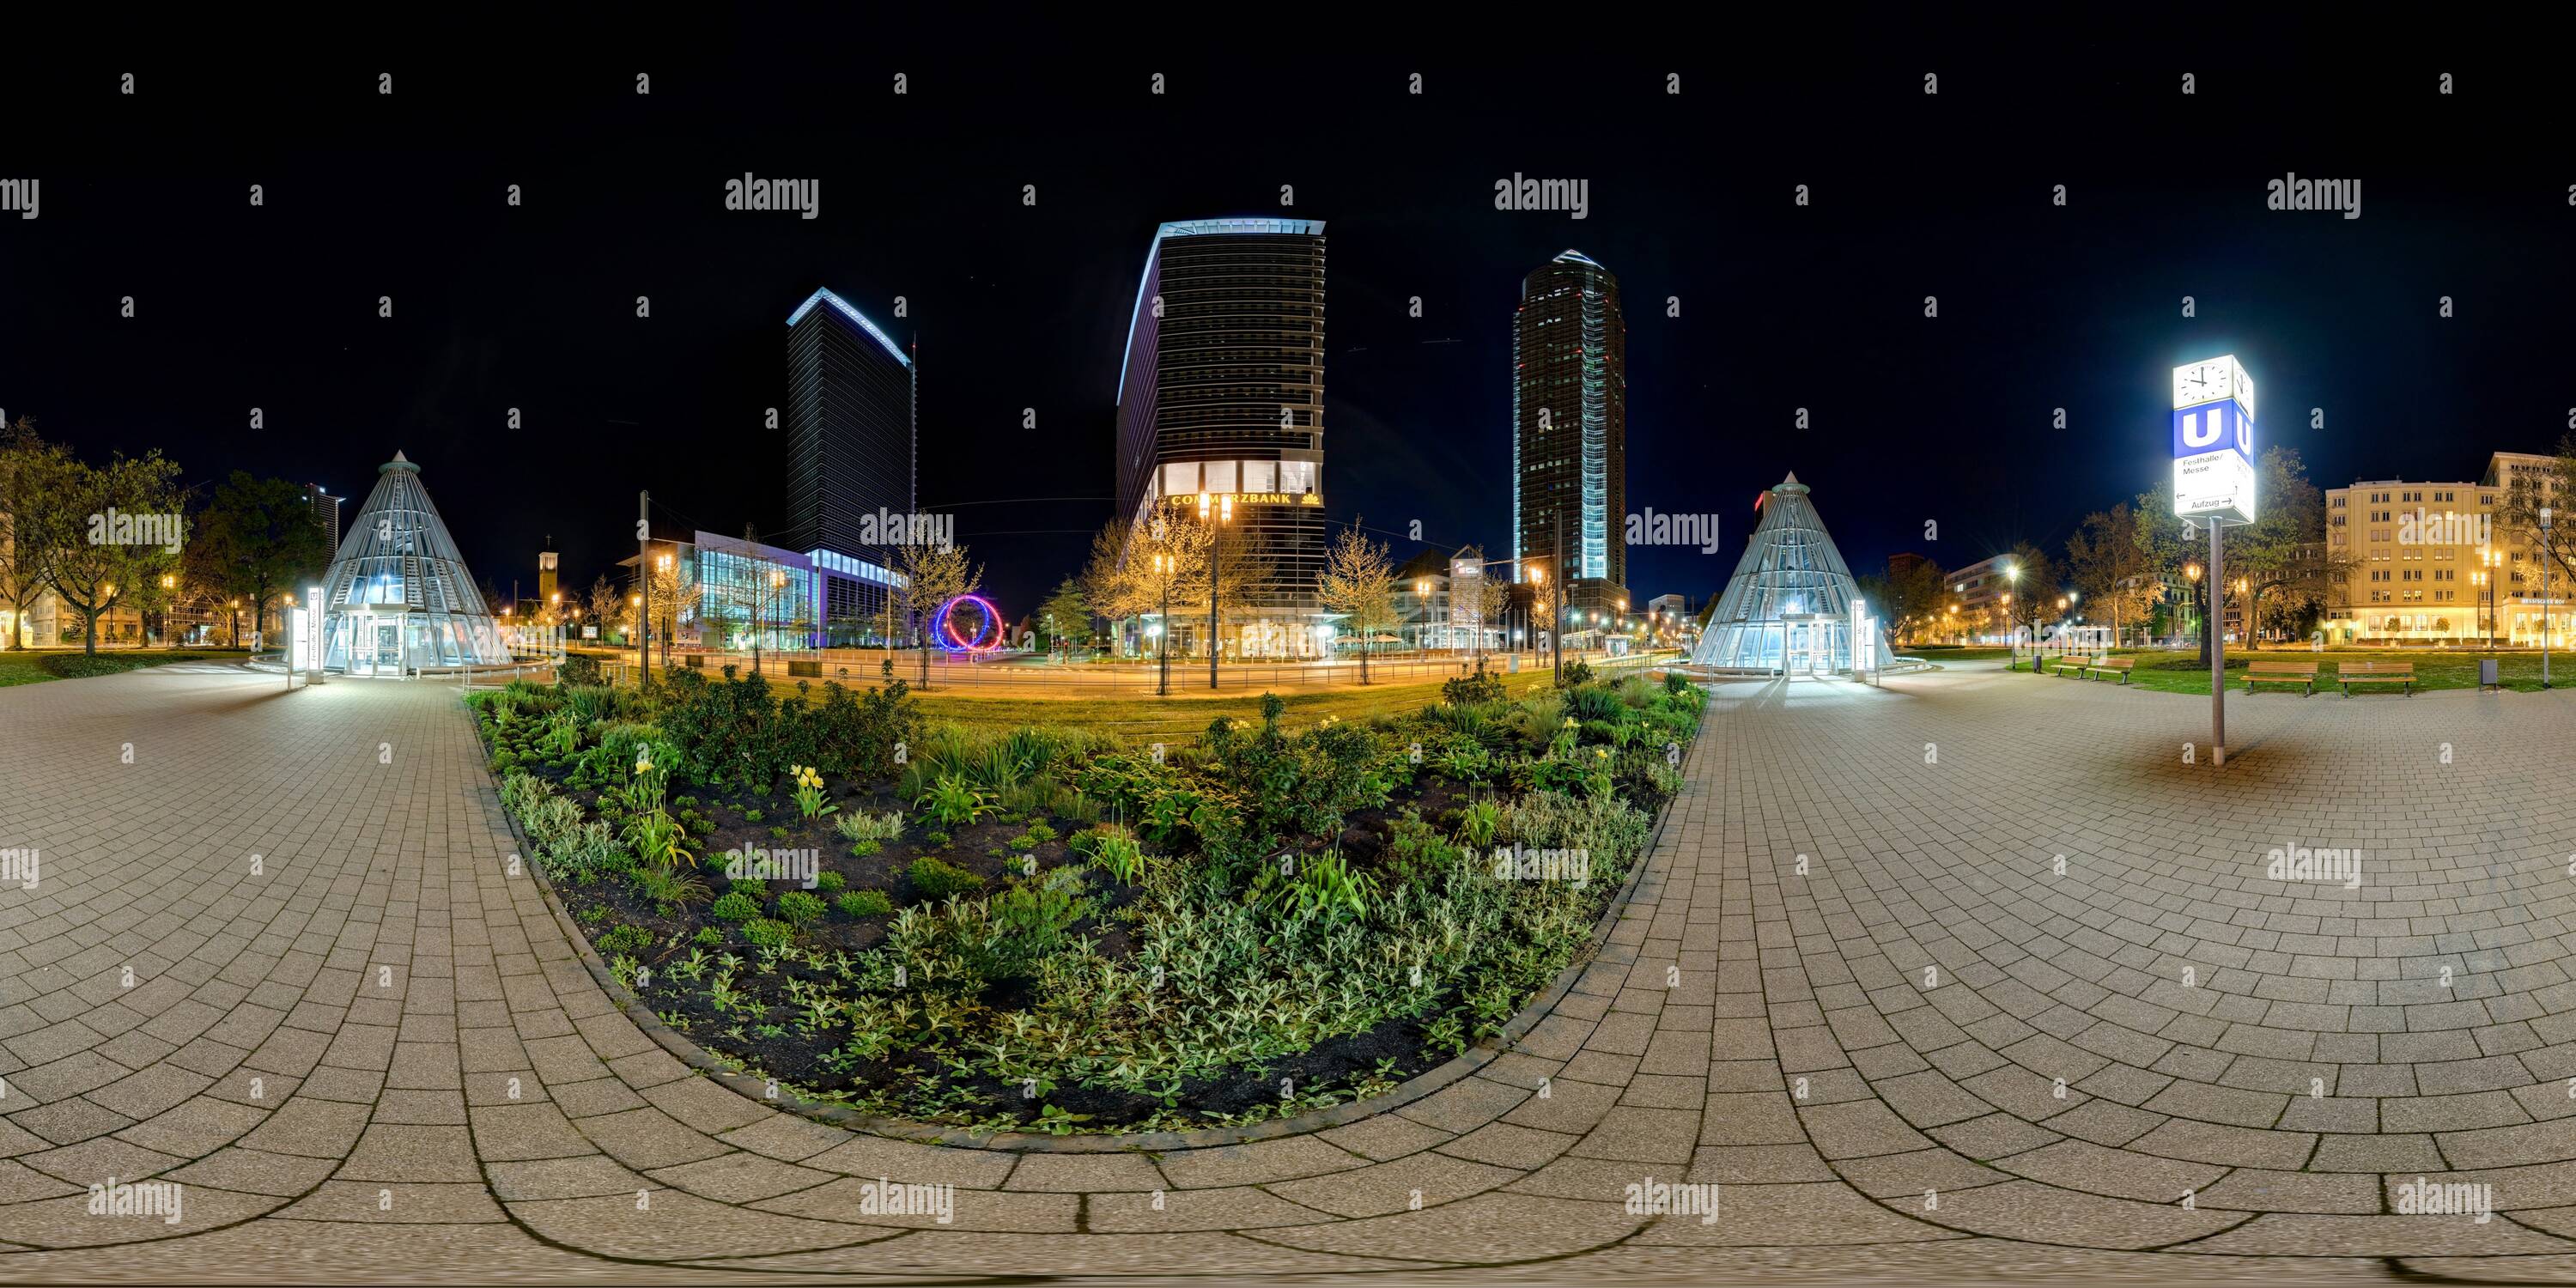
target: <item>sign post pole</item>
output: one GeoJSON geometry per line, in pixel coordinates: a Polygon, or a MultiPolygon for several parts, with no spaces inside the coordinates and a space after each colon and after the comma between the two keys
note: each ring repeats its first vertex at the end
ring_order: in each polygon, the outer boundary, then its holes
{"type": "Polygon", "coordinates": [[[2223,767],[2225,755],[2224,728],[2224,655],[2223,606],[2224,583],[2222,569],[2224,525],[2213,515],[2208,525],[2210,541],[2209,573],[2213,607],[2209,629],[2211,633],[2212,759],[2214,766],[2223,767]]]}
{"type": "MultiPolygon", "coordinates": [[[[2209,645],[2212,708],[2211,759],[2213,767],[2224,766],[2224,607],[2223,529],[2227,523],[2251,524],[2258,510],[2253,434],[2256,411],[2254,383],[2232,354],[2173,367],[2172,433],[2174,513],[2188,525],[2195,519],[2209,524],[2208,609],[2205,629],[2209,645]]],[[[2252,626],[2249,602],[2249,639],[2252,626]]]]}

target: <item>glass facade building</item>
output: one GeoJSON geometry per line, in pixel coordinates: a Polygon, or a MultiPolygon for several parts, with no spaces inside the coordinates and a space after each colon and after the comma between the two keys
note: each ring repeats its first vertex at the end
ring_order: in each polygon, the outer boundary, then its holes
{"type": "MultiPolygon", "coordinates": [[[[866,647],[883,643],[888,625],[882,613],[889,596],[899,596],[904,579],[887,568],[829,550],[798,551],[698,530],[686,541],[655,541],[653,558],[670,560],[669,588],[678,611],[668,615],[658,607],[653,615],[668,625],[676,647],[687,650],[788,652],[835,647],[866,647]]],[[[632,556],[620,563],[631,570],[639,562],[632,556]]]]}
{"type": "Polygon", "coordinates": [[[880,642],[888,632],[886,593],[894,563],[891,520],[912,514],[916,503],[917,391],[915,360],[872,320],[828,288],[816,290],[788,318],[787,470],[788,546],[804,551],[822,574],[814,620],[822,642],[853,646],[880,642]]]}
{"type": "Polygon", "coordinates": [[[461,558],[458,549],[422,485],[418,466],[399,454],[379,468],[379,481],[352,522],[322,583],[325,668],[343,673],[395,676],[420,669],[508,663],[511,657],[498,625],[461,558]]]}
{"type": "Polygon", "coordinates": [[[788,545],[796,549],[831,549],[880,566],[891,566],[885,517],[909,515],[914,509],[917,449],[915,360],[860,311],[829,289],[818,289],[788,319],[787,467],[788,545]]]}
{"type": "MultiPolygon", "coordinates": [[[[1720,670],[1809,674],[1852,670],[1858,586],[1809,499],[1809,489],[1791,474],[1762,497],[1761,513],[1742,559],[1716,605],[1692,653],[1691,664],[1720,670]]],[[[1881,629],[1871,622],[1868,635],[1875,648],[1873,669],[1893,655],[1881,629]]]]}
{"type": "Polygon", "coordinates": [[[1626,607],[1625,515],[1626,335],[1617,278],[1597,262],[1570,249],[1526,277],[1513,328],[1514,384],[1512,556],[1515,580],[1528,581],[1533,567],[1569,584],[1565,605],[1581,616],[1598,611],[1605,620],[1626,607]],[[1554,567],[1561,519],[1565,570],[1554,567]]]}
{"type": "Polygon", "coordinates": [[[1199,493],[1232,495],[1236,501],[1225,541],[1244,540],[1266,572],[1247,592],[1253,621],[1229,624],[1223,647],[1235,656],[1307,656],[1319,651],[1317,588],[1326,548],[1322,494],[1325,273],[1324,223],[1312,220],[1252,217],[1164,223],[1156,229],[1140,282],[1120,380],[1115,472],[1119,515],[1146,523],[1157,505],[1195,506],[1199,493]]]}

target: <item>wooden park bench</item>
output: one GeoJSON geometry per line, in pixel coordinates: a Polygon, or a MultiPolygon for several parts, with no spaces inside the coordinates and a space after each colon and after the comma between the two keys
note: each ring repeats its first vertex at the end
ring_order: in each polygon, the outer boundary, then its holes
{"type": "Polygon", "coordinates": [[[2413,674],[2411,662],[2384,662],[2361,661],[2338,663],[2338,677],[2344,696],[2351,697],[2353,684],[2401,684],[2403,696],[2411,696],[2413,674]]]}
{"type": "Polygon", "coordinates": [[[2302,686],[2304,696],[2311,694],[2319,670],[2316,662],[2271,661],[2250,661],[2246,681],[2248,694],[2259,683],[2294,684],[2302,686]]]}
{"type": "Polygon", "coordinates": [[[2119,676],[2119,683],[2125,685],[2130,677],[2135,663],[2135,658],[2119,658],[2105,656],[2094,658],[2082,664],[2080,670],[2090,675],[2113,674],[2119,676]]]}
{"type": "Polygon", "coordinates": [[[2072,674],[2080,676],[2090,663],[2082,656],[2067,653],[2047,663],[2054,668],[2053,673],[2060,676],[2064,676],[2072,674]]]}

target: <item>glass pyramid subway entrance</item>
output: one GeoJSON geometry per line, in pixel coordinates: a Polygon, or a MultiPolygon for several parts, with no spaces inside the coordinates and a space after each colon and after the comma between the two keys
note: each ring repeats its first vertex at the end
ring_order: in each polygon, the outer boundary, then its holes
{"type": "Polygon", "coordinates": [[[451,536],[422,485],[418,466],[399,453],[379,469],[379,480],[342,541],[322,587],[325,618],[324,667],[349,674],[395,676],[424,668],[506,664],[510,653],[451,536]]]}
{"type": "MultiPolygon", "coordinates": [[[[1857,584],[1809,500],[1809,488],[1791,475],[1766,493],[1747,549],[1702,632],[1692,655],[1692,665],[1715,669],[1787,673],[1851,671],[1857,584]]],[[[1882,630],[1870,624],[1863,657],[1874,669],[1892,656],[1882,630]]]]}

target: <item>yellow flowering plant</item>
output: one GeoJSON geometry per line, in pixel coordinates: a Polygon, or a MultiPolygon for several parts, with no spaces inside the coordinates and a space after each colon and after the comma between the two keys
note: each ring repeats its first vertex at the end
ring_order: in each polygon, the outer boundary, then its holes
{"type": "Polygon", "coordinates": [[[818,769],[811,766],[791,765],[791,772],[795,785],[793,797],[804,818],[810,820],[838,811],[838,807],[827,800],[823,779],[818,769]]]}

